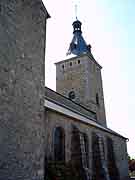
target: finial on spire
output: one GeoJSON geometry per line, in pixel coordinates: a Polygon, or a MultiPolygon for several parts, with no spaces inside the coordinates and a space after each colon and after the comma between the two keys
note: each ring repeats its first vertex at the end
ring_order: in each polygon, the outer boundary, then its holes
{"type": "Polygon", "coordinates": [[[75,4],[75,14],[76,20],[78,20],[77,15],[78,10],[78,6],[79,5],[75,4]]]}
{"type": "Polygon", "coordinates": [[[79,55],[83,53],[91,53],[91,46],[86,44],[86,43],[82,35],[82,31],[81,28],[82,24],[81,21],[78,20],[78,6],[79,0],[74,0],[74,2],[76,1],[75,5],[74,3],[75,11],[75,20],[72,25],[73,25],[73,38],[71,42],[68,50],[67,55],[73,54],[75,55],[79,55]]]}

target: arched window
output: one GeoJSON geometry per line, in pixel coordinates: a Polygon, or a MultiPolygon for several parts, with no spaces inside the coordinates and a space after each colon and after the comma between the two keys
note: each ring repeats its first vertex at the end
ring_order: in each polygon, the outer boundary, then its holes
{"type": "Polygon", "coordinates": [[[102,168],[102,165],[100,153],[99,140],[99,138],[97,134],[93,132],[92,135],[92,174],[93,172],[92,176],[92,180],[97,180],[102,179],[102,170],[101,172],[102,168]]]}
{"type": "Polygon", "coordinates": [[[107,155],[108,163],[107,161],[108,167],[110,178],[110,180],[115,180],[113,179],[118,180],[121,179],[119,177],[119,173],[116,165],[116,161],[114,151],[114,147],[112,139],[109,137],[107,137],[107,155]]]}
{"type": "Polygon", "coordinates": [[[73,127],[71,139],[71,158],[73,162],[74,160],[74,164],[76,164],[84,167],[87,168],[89,167],[89,145],[88,138],[86,134],[81,132],[74,126],[73,127]]]}
{"type": "Polygon", "coordinates": [[[55,161],[64,161],[65,159],[65,135],[64,131],[61,127],[57,127],[55,130],[54,135],[54,157],[55,161]]]}
{"type": "MultiPolygon", "coordinates": [[[[92,135],[92,165],[93,171],[92,180],[101,180],[108,179],[108,172],[106,164],[105,156],[105,152],[104,139],[101,135],[93,132],[92,135]]],[[[115,179],[109,179],[112,180],[118,180],[114,178],[115,179]]]]}

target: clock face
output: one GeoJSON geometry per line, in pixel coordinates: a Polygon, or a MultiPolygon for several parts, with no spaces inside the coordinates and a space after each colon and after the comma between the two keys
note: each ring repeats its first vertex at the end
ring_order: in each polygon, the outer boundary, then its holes
{"type": "Polygon", "coordinates": [[[70,91],[68,95],[71,100],[75,99],[75,92],[74,91],[70,91]]]}

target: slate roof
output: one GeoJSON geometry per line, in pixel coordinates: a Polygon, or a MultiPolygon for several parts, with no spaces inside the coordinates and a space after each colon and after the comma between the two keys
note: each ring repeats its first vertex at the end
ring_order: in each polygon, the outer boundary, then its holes
{"type": "MultiPolygon", "coordinates": [[[[51,89],[47,87],[45,87],[45,99],[50,101],[61,106],[66,108],[83,116],[92,120],[98,124],[99,124],[96,119],[97,119],[96,117],[96,113],[92,111],[89,110],[83,106],[79,104],[77,104],[77,103],[62,95],[57,92],[56,92],[51,89]]],[[[110,133],[120,137],[126,140],[127,140],[129,139],[112,130],[106,127],[103,127],[105,131],[110,132],[110,133]]]]}
{"type": "Polygon", "coordinates": [[[90,118],[95,121],[96,121],[97,117],[96,118],[96,113],[94,112],[89,110],[83,106],[79,104],[77,104],[77,103],[62,95],[52,90],[47,87],[45,87],[45,98],[51,101],[56,103],[57,104],[65,107],[70,110],[82,115],[88,118],[90,118]]]}

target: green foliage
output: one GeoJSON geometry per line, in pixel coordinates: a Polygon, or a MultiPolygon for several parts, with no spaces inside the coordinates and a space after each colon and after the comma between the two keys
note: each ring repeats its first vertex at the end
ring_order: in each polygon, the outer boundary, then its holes
{"type": "Polygon", "coordinates": [[[131,155],[127,154],[128,158],[128,161],[133,160],[135,160],[135,158],[130,156],[131,155]]]}
{"type": "Polygon", "coordinates": [[[135,177],[135,159],[133,158],[131,158],[128,154],[128,161],[129,169],[129,173],[130,177],[135,177]]]}
{"type": "Polygon", "coordinates": [[[47,180],[83,180],[81,176],[81,168],[73,166],[71,162],[70,164],[70,162],[66,164],[63,162],[54,162],[52,161],[48,163],[47,174],[47,180]]]}

